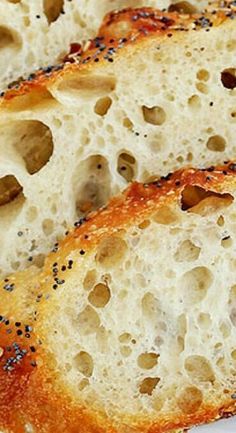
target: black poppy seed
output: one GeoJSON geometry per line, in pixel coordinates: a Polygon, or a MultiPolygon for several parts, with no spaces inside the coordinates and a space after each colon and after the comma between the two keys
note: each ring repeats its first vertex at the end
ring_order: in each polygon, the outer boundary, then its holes
{"type": "Polygon", "coordinates": [[[25,336],[26,338],[30,338],[30,336],[31,338],[30,333],[26,333],[25,336]]]}
{"type": "Polygon", "coordinates": [[[21,322],[15,322],[15,326],[18,327],[22,326],[21,325],[21,322]]]}
{"type": "Polygon", "coordinates": [[[65,280],[61,279],[60,279],[56,277],[55,279],[54,277],[54,281],[59,285],[61,285],[65,283],[65,280]]]}
{"type": "Polygon", "coordinates": [[[176,181],[175,184],[176,186],[180,186],[181,182],[180,184],[180,181],[176,181]]]}
{"type": "Polygon", "coordinates": [[[58,285],[57,284],[53,284],[53,286],[52,286],[55,291],[58,287],[58,285]]]}
{"type": "Polygon", "coordinates": [[[32,367],[36,367],[37,366],[36,361],[31,361],[31,363],[30,363],[32,367]]]}
{"type": "Polygon", "coordinates": [[[225,170],[223,170],[223,174],[226,175],[227,175],[227,171],[225,170]]]}
{"type": "Polygon", "coordinates": [[[211,106],[213,106],[214,103],[212,101],[208,104],[211,106]]]}
{"type": "Polygon", "coordinates": [[[97,169],[101,169],[102,167],[101,163],[100,165],[99,163],[97,166],[97,169]]]}
{"type": "Polygon", "coordinates": [[[213,166],[209,167],[206,169],[206,171],[211,172],[213,172],[215,169],[215,167],[213,166]]]}
{"type": "Polygon", "coordinates": [[[84,239],[88,239],[90,237],[88,235],[84,235],[84,239]]]}
{"type": "Polygon", "coordinates": [[[22,231],[18,231],[17,235],[20,237],[23,236],[23,232],[22,231]]]}
{"type": "Polygon", "coordinates": [[[10,323],[10,321],[9,320],[5,320],[5,322],[4,322],[7,327],[10,323]]]}
{"type": "Polygon", "coordinates": [[[80,255],[84,255],[85,253],[85,252],[82,248],[80,251],[80,255]]]}
{"type": "Polygon", "coordinates": [[[6,278],[5,277],[4,282],[9,282],[9,280],[10,279],[6,278]]]}
{"type": "Polygon", "coordinates": [[[126,166],[122,166],[120,167],[121,171],[124,171],[128,168],[126,166]]]}
{"type": "Polygon", "coordinates": [[[61,268],[62,271],[66,271],[66,269],[67,269],[65,265],[64,264],[61,268]]]}
{"type": "Polygon", "coordinates": [[[10,283],[12,284],[5,284],[3,287],[3,289],[7,291],[8,292],[12,292],[13,291],[15,287],[14,283],[10,283]]]}
{"type": "Polygon", "coordinates": [[[32,332],[33,330],[32,326],[28,325],[25,325],[25,331],[28,332],[32,332]]]}
{"type": "Polygon", "coordinates": [[[40,19],[41,17],[38,13],[36,16],[37,19],[40,19]]]}
{"type": "Polygon", "coordinates": [[[30,348],[31,352],[35,353],[36,351],[35,347],[34,346],[30,346],[30,348]]]}
{"type": "Polygon", "coordinates": [[[0,315],[0,321],[1,323],[4,319],[3,316],[0,315]]]}
{"type": "Polygon", "coordinates": [[[29,263],[30,262],[33,261],[33,257],[31,256],[29,257],[28,258],[29,263]]]}
{"type": "Polygon", "coordinates": [[[208,181],[210,181],[212,178],[209,176],[207,176],[206,179],[208,181]]]}
{"type": "Polygon", "coordinates": [[[233,163],[229,165],[229,169],[233,171],[236,171],[236,163],[233,163]]]}
{"type": "Polygon", "coordinates": [[[231,396],[232,399],[235,400],[236,400],[236,393],[233,393],[231,396]]]}
{"type": "Polygon", "coordinates": [[[22,330],[17,330],[17,332],[16,332],[18,336],[21,336],[23,334],[22,330]]]}

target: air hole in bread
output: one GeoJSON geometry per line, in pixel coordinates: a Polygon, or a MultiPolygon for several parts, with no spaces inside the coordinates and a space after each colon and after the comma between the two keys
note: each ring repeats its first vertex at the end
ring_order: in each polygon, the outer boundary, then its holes
{"type": "Polygon", "coordinates": [[[84,351],[81,351],[75,356],[74,361],[75,366],[81,374],[87,377],[91,377],[93,373],[94,365],[92,356],[88,353],[84,351]]]}
{"type": "Polygon", "coordinates": [[[221,72],[221,81],[224,87],[228,89],[234,89],[236,86],[236,68],[227,68],[221,72]]]}
{"type": "Polygon", "coordinates": [[[185,370],[186,370],[188,374],[192,379],[193,380],[201,382],[214,382],[215,378],[215,376],[212,368],[210,363],[205,357],[197,355],[193,355],[186,358],[185,363],[185,370]]]}
{"type": "Polygon", "coordinates": [[[28,110],[30,111],[37,107],[38,108],[49,110],[51,104],[55,104],[56,102],[52,95],[48,90],[40,88],[42,89],[38,90],[32,90],[29,92],[19,96],[17,96],[10,100],[10,102],[5,104],[4,108],[9,111],[11,112],[18,111],[24,111],[28,110]]]}
{"type": "Polygon", "coordinates": [[[128,182],[131,182],[135,177],[137,168],[137,164],[135,159],[131,154],[124,152],[123,152],[119,155],[118,159],[117,168],[118,173],[128,182]]]}
{"type": "Polygon", "coordinates": [[[96,332],[100,325],[100,320],[99,316],[95,310],[91,306],[87,306],[78,316],[75,320],[75,322],[78,328],[81,335],[87,335],[92,334],[96,332]]]}
{"type": "Polygon", "coordinates": [[[196,267],[191,270],[187,272],[181,277],[179,285],[183,294],[183,300],[187,305],[191,305],[196,304],[200,302],[204,299],[206,295],[208,290],[212,284],[213,280],[213,274],[207,267],[201,266],[200,267],[196,267]]]}
{"type": "Polygon", "coordinates": [[[197,8],[187,1],[181,1],[170,5],[168,9],[169,12],[177,12],[181,14],[192,14],[197,12],[197,8]]]}
{"type": "Polygon", "coordinates": [[[148,292],[143,296],[141,304],[142,308],[142,311],[144,316],[151,320],[158,317],[160,315],[161,311],[160,304],[159,300],[155,298],[155,297],[152,293],[148,292]]]}
{"type": "Polygon", "coordinates": [[[193,95],[188,98],[188,103],[189,107],[193,110],[199,110],[197,109],[201,108],[201,98],[197,95],[193,95]]]}
{"type": "Polygon", "coordinates": [[[100,283],[98,284],[97,284],[89,294],[88,299],[91,304],[92,305],[97,308],[104,308],[108,303],[111,297],[111,293],[109,288],[107,285],[100,283]]]}
{"type": "Polygon", "coordinates": [[[15,31],[8,28],[4,26],[0,26],[0,50],[4,50],[5,48],[10,49],[8,48],[15,49],[19,49],[21,45],[21,41],[20,37],[15,31]]]}
{"type": "Polygon", "coordinates": [[[23,188],[18,181],[15,176],[11,175],[7,175],[1,178],[0,179],[0,207],[8,204],[12,202],[18,196],[22,193],[23,189],[23,188]]]}
{"type": "Polygon", "coordinates": [[[123,126],[128,129],[131,130],[132,130],[133,126],[134,126],[131,120],[127,117],[126,116],[123,120],[123,126]]]}
{"type": "Polygon", "coordinates": [[[38,172],[47,164],[53,153],[54,146],[53,143],[53,139],[51,131],[48,126],[39,121],[31,120],[33,121],[25,121],[17,122],[15,127],[17,128],[17,134],[10,139],[14,139],[13,145],[17,151],[24,160],[27,171],[32,175],[38,172]]]}
{"type": "Polygon", "coordinates": [[[44,0],[43,2],[43,6],[44,12],[47,18],[49,24],[56,21],[60,15],[62,13],[64,4],[64,0],[44,0]]]}
{"type": "Polygon", "coordinates": [[[231,237],[229,236],[224,237],[221,241],[221,245],[222,247],[228,249],[226,248],[230,248],[233,244],[233,241],[231,237]]]}
{"type": "Polygon", "coordinates": [[[89,384],[89,380],[87,379],[82,379],[79,383],[78,387],[79,391],[83,391],[89,384]]]}
{"type": "Polygon", "coordinates": [[[128,346],[122,346],[120,349],[120,351],[121,355],[125,358],[129,357],[132,353],[132,349],[128,346]]]}
{"type": "Polygon", "coordinates": [[[196,412],[197,412],[201,405],[203,400],[203,396],[201,390],[194,386],[189,386],[182,390],[178,396],[177,397],[177,404],[183,413],[188,414],[192,414],[196,412]]]}
{"type": "Polygon", "coordinates": [[[99,349],[101,353],[105,353],[109,350],[108,339],[109,333],[104,326],[100,326],[96,334],[96,339],[98,346],[99,349]]]}
{"type": "Polygon", "coordinates": [[[79,98],[83,99],[96,99],[106,97],[115,90],[116,86],[116,81],[115,77],[111,76],[95,75],[89,74],[85,75],[77,74],[72,74],[70,78],[66,78],[62,80],[54,92],[56,97],[60,100],[65,103],[72,103],[79,102],[79,98]]]}
{"type": "Polygon", "coordinates": [[[166,225],[170,225],[178,223],[179,219],[179,216],[176,211],[167,206],[162,206],[156,213],[153,218],[154,221],[159,224],[166,225]]]}
{"type": "Polygon", "coordinates": [[[92,155],[80,164],[74,176],[73,180],[74,192],[76,199],[76,209],[77,215],[86,214],[91,211],[99,208],[106,204],[110,196],[111,178],[108,163],[105,157],[98,155],[92,155]]]}
{"type": "Polygon", "coordinates": [[[209,150],[216,152],[221,152],[225,151],[226,144],[226,140],[221,136],[217,135],[214,135],[209,138],[206,145],[209,150]]]}
{"type": "Polygon", "coordinates": [[[96,282],[97,278],[97,273],[95,269],[92,269],[87,272],[83,282],[83,286],[86,291],[90,291],[94,286],[96,282]]]}
{"type": "Polygon", "coordinates": [[[202,93],[205,94],[207,94],[209,90],[208,89],[207,85],[202,82],[197,82],[196,85],[197,90],[202,93]]]}
{"type": "Polygon", "coordinates": [[[42,223],[42,225],[43,233],[47,236],[51,235],[53,233],[54,227],[54,221],[51,219],[44,219],[42,223]]]}
{"type": "Polygon", "coordinates": [[[139,224],[138,227],[139,229],[144,230],[149,227],[151,223],[150,220],[143,220],[145,221],[141,221],[143,222],[139,224]]]}
{"type": "Polygon", "coordinates": [[[150,396],[151,396],[156,387],[160,381],[160,378],[156,377],[146,377],[141,383],[139,387],[139,390],[140,394],[146,394],[150,396]]]}
{"type": "Polygon", "coordinates": [[[125,344],[129,343],[132,338],[132,335],[129,333],[126,332],[122,334],[119,337],[119,341],[121,344],[125,344]]]}
{"type": "Polygon", "coordinates": [[[231,332],[231,328],[229,324],[224,321],[224,322],[221,323],[219,327],[221,333],[224,339],[226,339],[230,336],[231,332]]]}
{"type": "Polygon", "coordinates": [[[197,79],[201,81],[205,81],[205,82],[209,80],[210,76],[209,72],[208,71],[204,69],[200,69],[197,73],[197,79]]]}
{"type": "Polygon", "coordinates": [[[209,313],[203,313],[203,312],[199,314],[198,319],[198,324],[201,328],[206,330],[207,329],[210,327],[212,322],[211,317],[209,313]]]}
{"type": "Polygon", "coordinates": [[[229,194],[222,194],[216,193],[212,191],[208,191],[200,187],[196,186],[186,186],[182,192],[181,199],[181,206],[182,210],[187,211],[198,214],[202,216],[205,216],[211,213],[215,212],[232,204],[234,198],[229,194]]]}
{"type": "Polygon", "coordinates": [[[221,227],[223,227],[225,223],[225,222],[224,218],[221,214],[217,220],[217,224],[221,227]]]}
{"type": "Polygon", "coordinates": [[[108,268],[117,267],[125,258],[128,249],[127,244],[123,239],[117,236],[109,236],[102,240],[99,245],[96,256],[96,262],[103,267],[108,268]]]}
{"type": "Polygon", "coordinates": [[[236,361],[236,349],[231,352],[231,356],[234,361],[236,361]]]}
{"type": "Polygon", "coordinates": [[[151,107],[143,106],[142,108],[143,116],[144,120],[148,123],[153,125],[158,126],[162,125],[166,120],[166,113],[164,109],[162,107],[156,106],[151,107]]]}
{"type": "Polygon", "coordinates": [[[45,263],[45,258],[46,258],[44,254],[39,254],[33,257],[33,261],[32,264],[38,268],[40,269],[43,268],[43,267],[45,263]]]}
{"type": "Polygon", "coordinates": [[[159,355],[155,353],[151,352],[149,353],[143,353],[140,355],[139,356],[137,360],[138,366],[142,369],[146,370],[150,370],[156,366],[158,362],[158,359],[159,355]]]}
{"type": "Polygon", "coordinates": [[[95,113],[101,116],[105,116],[108,112],[112,104],[112,100],[110,97],[106,96],[107,97],[100,98],[96,103],[94,109],[95,113]]]}
{"type": "Polygon", "coordinates": [[[198,259],[201,249],[194,244],[191,240],[184,240],[179,246],[176,252],[174,257],[177,262],[192,262],[198,259]]]}

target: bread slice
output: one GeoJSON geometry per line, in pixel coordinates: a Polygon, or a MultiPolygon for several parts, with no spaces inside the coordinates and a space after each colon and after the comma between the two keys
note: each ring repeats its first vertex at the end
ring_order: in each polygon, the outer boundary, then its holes
{"type": "Polygon", "coordinates": [[[111,201],[108,207],[91,215],[54,248],[41,271],[36,272],[35,268],[13,275],[0,283],[1,296],[0,301],[1,328],[0,339],[0,428],[10,433],[22,432],[115,433],[165,433],[232,415],[236,410],[236,296],[235,273],[236,163],[229,163],[220,168],[203,170],[183,170],[151,184],[135,183],[121,195],[111,201]]]}
{"type": "Polygon", "coordinates": [[[76,220],[106,203],[109,197],[124,189],[128,182],[136,179],[144,182],[154,177],[165,175],[184,164],[205,167],[233,157],[236,153],[235,134],[235,101],[236,89],[234,48],[236,39],[235,6],[231,4],[226,8],[211,14],[189,16],[144,9],[131,10],[108,15],[97,38],[91,44],[90,49],[79,58],[72,59],[75,63],[67,63],[40,72],[6,93],[0,104],[0,147],[1,151],[0,170],[0,233],[2,248],[0,259],[0,269],[3,275],[33,263],[39,266],[43,263],[43,255],[76,220]]]}
{"type": "MultiPolygon", "coordinates": [[[[104,0],[100,1],[96,0],[1,0],[0,5],[0,88],[1,90],[11,82],[17,79],[21,76],[25,76],[37,68],[57,63],[59,57],[64,56],[68,51],[71,43],[76,42],[82,43],[86,40],[95,36],[105,14],[113,9],[118,9],[130,6],[149,6],[162,8],[166,8],[171,4],[170,0],[104,0]]],[[[206,0],[193,0],[197,7],[203,7],[207,4],[206,0]]],[[[180,2],[179,8],[189,8],[188,2],[180,2]]]]}

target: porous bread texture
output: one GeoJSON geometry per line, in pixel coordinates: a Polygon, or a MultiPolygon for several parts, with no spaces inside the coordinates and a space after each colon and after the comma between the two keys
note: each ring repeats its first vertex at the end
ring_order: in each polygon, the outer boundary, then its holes
{"type": "MultiPolygon", "coordinates": [[[[224,21],[223,13],[204,16],[196,23],[196,18],[171,14],[165,20],[173,25],[167,25],[167,30],[155,32],[127,44],[112,55],[112,46],[118,47],[116,42],[109,42],[112,34],[119,38],[129,33],[131,25],[139,25],[139,21],[131,20],[137,11],[120,14],[117,28],[115,19],[106,28],[107,34],[105,55],[101,48],[99,56],[92,49],[91,62],[83,64],[90,52],[84,54],[80,65],[69,65],[55,78],[42,78],[43,84],[37,88],[37,83],[21,94],[21,87],[14,91],[16,96],[9,100],[7,95],[1,106],[0,135],[0,184],[1,188],[0,231],[2,246],[0,268],[2,276],[33,263],[40,266],[43,260],[43,255],[74,221],[106,203],[108,198],[120,191],[132,180],[146,181],[151,178],[164,175],[183,165],[190,164],[205,167],[234,157],[236,153],[235,132],[236,95],[234,50],[236,38],[235,21],[229,17],[224,21]],[[215,21],[213,27],[209,25],[211,19],[215,21]],[[189,31],[172,30],[184,28],[189,31]]],[[[156,13],[155,25],[162,25],[162,13],[156,13]]]]}
{"type": "Polygon", "coordinates": [[[135,416],[137,425],[145,416],[155,420],[181,413],[187,416],[197,413],[203,405],[224,401],[224,392],[234,391],[236,384],[236,334],[235,235],[236,207],[228,196],[223,198],[206,198],[204,204],[199,204],[189,212],[181,210],[179,200],[162,207],[141,222],[123,230],[118,227],[111,233],[104,234],[98,245],[91,251],[85,251],[85,259],[78,259],[78,252],[68,255],[76,263],[72,273],[65,276],[65,285],[58,286],[58,292],[54,297],[54,314],[45,314],[43,324],[46,331],[45,340],[56,358],[56,369],[61,372],[64,382],[72,394],[97,409],[103,410],[118,422],[124,417],[124,423],[135,416]]]}
{"type": "Polygon", "coordinates": [[[0,429],[3,425],[12,433],[12,421],[20,431],[27,431],[49,433],[55,431],[73,433],[81,425],[82,431],[124,433],[161,433],[189,427],[235,413],[236,359],[236,292],[235,269],[236,217],[236,164],[230,164],[214,171],[183,171],[153,185],[133,185],[123,196],[113,200],[108,208],[90,216],[88,221],[67,237],[48,258],[42,271],[35,276],[26,272],[14,275],[0,284],[1,295],[0,312],[12,333],[5,333],[6,325],[1,322],[0,345],[2,349],[0,360],[0,381],[6,384],[1,393],[0,429]],[[14,363],[6,348],[16,344],[25,351],[25,356],[14,363]],[[90,410],[94,417],[97,430],[88,423],[90,410]],[[27,323],[29,336],[24,332],[27,323]],[[25,385],[18,390],[20,382],[25,385]]]}
{"type": "MultiPolygon", "coordinates": [[[[136,7],[143,6],[149,6],[161,8],[166,8],[171,4],[170,0],[94,0],[1,0],[0,5],[0,90],[4,88],[11,82],[22,76],[26,76],[35,69],[54,64],[69,51],[70,43],[77,42],[82,43],[95,35],[102,21],[104,15],[109,11],[130,6],[136,7]]],[[[197,7],[202,8],[208,3],[204,0],[193,0],[197,7]]]]}

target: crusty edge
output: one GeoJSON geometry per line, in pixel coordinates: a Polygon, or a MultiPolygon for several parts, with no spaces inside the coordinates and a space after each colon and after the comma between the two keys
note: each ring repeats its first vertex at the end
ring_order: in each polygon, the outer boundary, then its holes
{"type": "MultiPolygon", "coordinates": [[[[228,162],[221,167],[198,170],[190,168],[178,171],[150,184],[134,183],[121,195],[113,199],[107,207],[89,215],[87,219],[75,222],[75,227],[61,243],[55,245],[53,252],[49,254],[42,272],[35,276],[28,270],[12,276],[0,284],[1,297],[0,304],[0,313],[2,318],[2,311],[9,312],[10,322],[6,325],[6,316],[0,324],[0,347],[4,349],[0,356],[0,428],[15,433],[23,433],[25,421],[33,424],[36,433],[50,433],[59,432],[76,433],[119,433],[124,430],[114,426],[104,414],[85,407],[70,395],[66,387],[56,375],[51,349],[40,344],[42,333],[37,334],[44,326],[43,314],[50,314],[50,304],[44,301],[44,294],[51,293],[51,297],[58,296],[52,287],[55,275],[55,264],[60,269],[62,265],[68,262],[68,258],[74,251],[78,263],[82,266],[87,254],[91,252],[102,238],[139,223],[157,211],[159,207],[180,199],[182,191],[186,186],[195,185],[217,193],[236,192],[236,163],[228,162]],[[42,314],[35,323],[35,316],[24,319],[24,326],[28,326],[29,339],[16,334],[15,324],[22,313],[21,299],[26,286],[31,287],[33,310],[39,308],[42,314]],[[16,364],[10,362],[6,347],[12,347],[13,353],[19,349],[22,357],[16,364]],[[16,290],[7,290],[13,285],[16,290]],[[10,329],[11,333],[5,333],[5,329],[10,329]],[[32,346],[36,348],[36,352],[31,350],[32,346]],[[41,363],[37,364],[39,356],[41,363]]],[[[162,433],[185,428],[233,415],[236,411],[236,402],[232,396],[233,390],[229,394],[223,397],[221,402],[206,405],[193,415],[182,415],[176,414],[171,418],[145,419],[134,417],[127,418],[129,427],[132,431],[150,433],[162,433]]],[[[57,278],[62,278],[59,271],[57,278]]]]}
{"type": "Polygon", "coordinates": [[[31,92],[42,92],[60,82],[62,78],[70,77],[72,73],[86,73],[97,70],[101,65],[105,65],[107,62],[112,63],[122,52],[126,48],[133,45],[142,47],[142,45],[146,39],[151,38],[158,39],[160,43],[163,38],[167,38],[172,36],[176,33],[196,30],[208,31],[213,27],[219,26],[236,17],[236,6],[234,1],[224,0],[218,9],[211,8],[211,12],[207,11],[200,14],[186,15],[175,12],[170,13],[150,8],[128,9],[116,12],[110,13],[105,17],[96,38],[87,44],[84,51],[77,47],[76,53],[66,56],[66,61],[54,66],[49,66],[41,69],[29,75],[26,80],[15,82],[9,85],[9,89],[1,94],[0,104],[2,108],[11,108],[12,100],[31,92]],[[121,22],[127,24],[126,29],[121,35],[117,36],[117,30],[121,22]]]}

